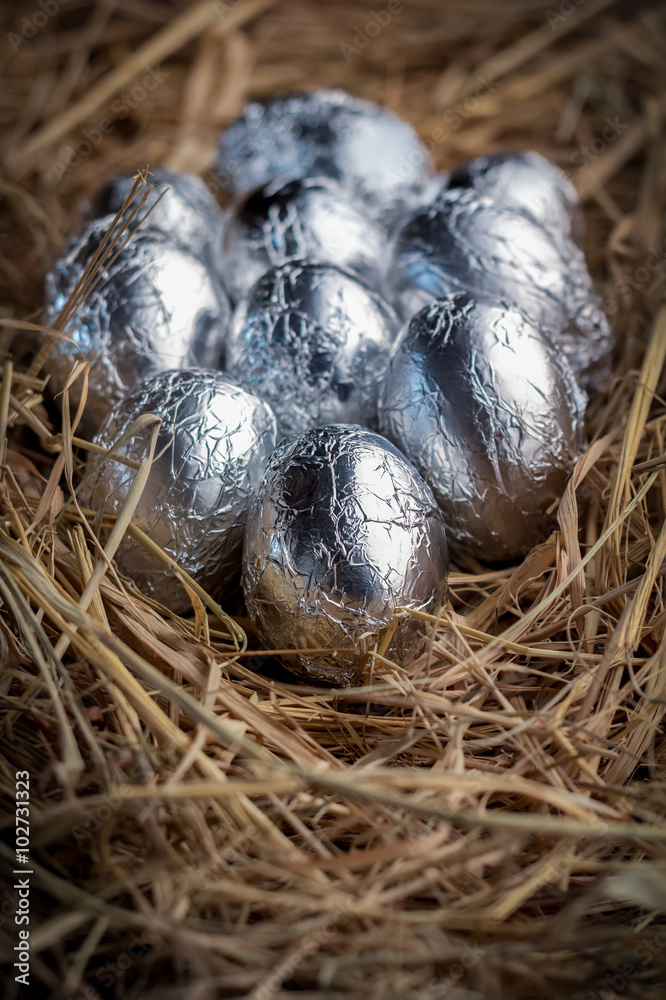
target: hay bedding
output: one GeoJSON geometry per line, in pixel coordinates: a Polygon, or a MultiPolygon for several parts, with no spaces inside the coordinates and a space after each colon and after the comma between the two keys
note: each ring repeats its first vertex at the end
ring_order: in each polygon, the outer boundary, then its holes
{"type": "Polygon", "coordinates": [[[28,31],[38,5],[4,5],[1,104],[4,133],[0,187],[0,658],[4,871],[14,867],[14,771],[31,774],[31,986],[16,985],[10,957],[16,939],[10,874],[4,880],[0,924],[6,997],[253,998],[473,1000],[666,996],[666,795],[664,591],[666,472],[662,368],[666,349],[663,275],[665,7],[590,0],[577,4],[406,1],[366,46],[355,32],[371,18],[371,4],[232,1],[215,4],[62,4],[28,42],[4,43],[8,32],[28,31]],[[587,254],[619,336],[614,378],[588,411],[590,444],[558,508],[559,529],[514,566],[498,570],[471,563],[453,568],[449,607],[430,629],[430,650],[406,672],[376,653],[360,686],[344,692],[297,686],[256,648],[240,607],[217,608],[190,582],[194,616],[177,620],[131,591],[101,554],[93,517],[70,502],[87,450],[66,407],[63,422],[43,396],[41,364],[50,336],[37,332],[41,353],[26,350],[28,324],[38,322],[43,275],[106,176],[147,163],[210,174],[217,134],[250,97],[313,86],[340,86],[395,108],[428,138],[446,121],[447,138],[432,143],[441,170],[481,152],[511,145],[538,149],[570,171],[587,207],[587,254]],[[67,149],[109,118],[103,140],[67,165],[67,149]],[[154,89],[138,88],[149,67],[161,77],[154,89]]]}

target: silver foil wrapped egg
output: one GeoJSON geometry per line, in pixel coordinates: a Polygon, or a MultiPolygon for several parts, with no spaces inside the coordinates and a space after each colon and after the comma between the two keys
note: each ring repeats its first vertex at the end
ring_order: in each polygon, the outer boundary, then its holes
{"type": "MultiPolygon", "coordinates": [[[[162,419],[153,464],[133,521],[216,600],[226,595],[237,585],[248,505],[261,480],[267,461],[276,444],[275,419],[268,405],[231,382],[223,373],[200,370],[162,372],[126,396],[110,413],[94,442],[109,449],[142,413],[155,413],[162,419]]],[[[132,578],[141,591],[177,613],[187,612],[192,606],[181,583],[132,538],[125,536],[115,558],[122,572],[132,578]]],[[[91,475],[82,498],[92,506],[115,514],[121,509],[137,472],[114,460],[93,458],[91,475]]],[[[150,431],[146,429],[116,449],[121,455],[140,461],[145,457],[150,431]]]]}
{"type": "MultiPolygon", "coordinates": [[[[248,611],[267,645],[276,649],[345,648],[348,653],[304,654],[284,658],[289,668],[309,679],[336,685],[352,681],[359,666],[358,654],[367,651],[401,606],[436,613],[445,596],[448,553],[442,516],[428,487],[408,460],[390,442],[356,425],[334,425],[317,428],[282,443],[271,457],[264,479],[249,513],[243,552],[243,587],[248,611]]],[[[403,661],[421,650],[422,623],[406,616],[401,618],[389,654],[403,661]]]]}
{"type": "MultiPolygon", "coordinates": [[[[224,216],[215,198],[198,175],[158,169],[148,174],[147,183],[155,186],[135,216],[131,225],[136,227],[138,219],[147,216],[141,225],[141,232],[156,230],[176,241],[199,257],[206,257],[215,269],[219,269],[224,216]]],[[[127,176],[118,176],[107,185],[98,201],[98,214],[115,214],[121,209],[132,189],[134,178],[127,176]]],[[[141,189],[127,211],[127,215],[136,207],[142,195],[141,189]]]]}
{"type": "Polygon", "coordinates": [[[585,400],[565,359],[561,359],[547,339],[520,312],[506,306],[474,301],[469,295],[460,294],[439,300],[416,315],[398,344],[380,398],[379,413],[382,432],[402,449],[429,483],[444,513],[450,544],[487,561],[507,560],[526,553],[549,527],[548,507],[560,497],[581,445],[585,400]]]}
{"type": "Polygon", "coordinates": [[[429,172],[429,155],[413,128],[386,109],[338,90],[321,90],[306,94],[299,93],[262,103],[250,103],[221,137],[217,159],[217,168],[223,182],[235,193],[243,193],[277,178],[285,180],[308,176],[329,176],[348,186],[362,201],[368,211],[383,220],[396,219],[406,209],[416,204],[429,172]]]}
{"type": "Polygon", "coordinates": [[[398,318],[384,300],[351,275],[327,264],[291,263],[265,273],[235,311],[227,344],[227,369],[234,380],[270,403],[278,421],[279,437],[299,433],[311,427],[339,421],[375,425],[378,388],[387,367],[390,348],[397,332],[398,318]]]}
{"type": "Polygon", "coordinates": [[[413,215],[397,234],[388,281],[394,292],[396,306],[406,321],[434,299],[460,291],[470,292],[476,298],[512,304],[528,315],[562,349],[583,387],[601,388],[607,378],[613,344],[612,332],[591,281],[583,252],[567,236],[548,231],[523,212],[501,206],[491,198],[479,197],[474,190],[455,189],[444,191],[432,204],[413,215]]]}
{"type": "MultiPolygon", "coordinates": [[[[431,176],[423,187],[417,208],[426,208],[433,202],[443,195],[448,188],[451,174],[445,171],[438,171],[431,176]]],[[[405,218],[404,222],[408,221],[405,218]]]]}
{"type": "Polygon", "coordinates": [[[464,163],[450,175],[448,189],[472,189],[477,195],[489,197],[503,208],[510,208],[524,212],[545,228],[571,237],[581,246],[584,240],[584,220],[576,189],[564,171],[534,151],[516,151],[483,155],[464,163]]]}
{"type": "MultiPolygon", "coordinates": [[[[154,230],[143,234],[140,229],[100,273],[98,280],[64,330],[74,343],[58,340],[47,364],[52,394],[59,394],[76,359],[91,362],[84,420],[80,430],[85,436],[95,433],[112,407],[130,390],[158,372],[183,367],[222,367],[225,341],[231,310],[225,291],[209,266],[185,248],[154,230]]],[[[46,324],[52,326],[112,223],[111,215],[90,223],[47,277],[46,324]]],[[[75,407],[80,399],[81,379],[70,390],[70,400],[75,407]]],[[[127,239],[122,235],[118,247],[127,239]]]]}
{"type": "Polygon", "coordinates": [[[231,211],[224,237],[224,249],[221,263],[226,287],[234,301],[241,299],[268,269],[291,261],[308,260],[333,264],[360,277],[376,291],[382,292],[386,253],[386,239],[382,230],[338,183],[327,178],[305,178],[287,182],[273,181],[243,198],[231,211]]]}

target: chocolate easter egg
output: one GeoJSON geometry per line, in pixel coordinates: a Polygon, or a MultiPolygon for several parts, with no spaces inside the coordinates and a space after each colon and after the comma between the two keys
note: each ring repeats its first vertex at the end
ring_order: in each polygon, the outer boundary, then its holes
{"type": "MultiPolygon", "coordinates": [[[[64,330],[74,343],[58,340],[47,364],[51,391],[57,398],[75,361],[87,360],[90,364],[87,404],[80,433],[94,435],[111,408],[129,391],[160,371],[196,366],[222,367],[230,310],[228,298],[212,269],[188,250],[159,233],[138,231],[124,246],[127,236],[120,237],[118,254],[98,273],[98,279],[64,330]]],[[[53,325],[113,220],[108,215],[90,224],[64,255],[47,278],[46,325],[53,325]]],[[[80,378],[69,391],[73,406],[78,404],[82,384],[80,378]]]]}
{"type": "MultiPolygon", "coordinates": [[[[371,648],[381,630],[388,626],[400,607],[436,612],[445,597],[448,553],[442,515],[429,488],[402,453],[382,437],[356,425],[337,425],[316,428],[282,443],[274,452],[248,518],[243,555],[243,586],[247,607],[265,643],[272,649],[327,649],[327,653],[304,652],[284,659],[289,667],[307,679],[341,685],[352,680],[360,664],[359,655],[371,648]],[[331,654],[330,648],[346,650],[331,654]]],[[[406,616],[401,618],[388,654],[406,663],[422,649],[423,623],[406,616]]]]}
{"type": "Polygon", "coordinates": [[[397,218],[405,209],[418,203],[420,193],[429,173],[429,155],[413,128],[386,109],[338,90],[321,90],[248,104],[241,115],[221,136],[216,166],[223,182],[234,193],[243,193],[277,178],[287,180],[308,176],[328,176],[340,181],[362,200],[368,211],[385,222],[397,218]]]}
{"type": "Polygon", "coordinates": [[[270,270],[260,279],[234,313],[227,349],[227,369],[234,380],[270,403],[277,417],[279,437],[302,432],[310,427],[333,422],[376,424],[377,393],[388,363],[389,351],[397,330],[398,318],[383,299],[354,277],[328,264],[294,263],[270,270]]]}
{"type": "MultiPolygon", "coordinates": [[[[127,395],[110,413],[94,442],[109,449],[142,413],[154,413],[162,419],[153,463],[133,521],[216,600],[228,593],[237,585],[241,559],[241,546],[249,502],[260,483],[267,461],[275,445],[275,420],[269,406],[218,372],[199,370],[161,372],[127,395]]],[[[116,555],[119,567],[144,593],[180,614],[192,606],[181,583],[137,542],[126,535],[116,555]]],[[[122,508],[137,471],[115,460],[91,458],[91,475],[83,496],[92,507],[116,513],[122,508]]],[[[119,454],[139,461],[144,458],[150,431],[145,429],[117,448],[119,454]]]]}
{"type": "Polygon", "coordinates": [[[398,344],[380,398],[380,426],[383,433],[401,448],[428,481],[444,513],[449,539],[453,547],[487,561],[507,560],[522,555],[547,535],[553,522],[548,510],[561,496],[583,442],[582,422],[585,400],[568,365],[538,329],[516,309],[474,301],[469,295],[462,294],[440,299],[416,315],[398,344]]]}
{"type": "Polygon", "coordinates": [[[549,334],[565,354],[583,387],[601,388],[608,377],[613,341],[611,330],[591,280],[582,251],[568,237],[546,230],[525,213],[501,206],[489,198],[478,196],[473,190],[455,189],[446,191],[411,217],[397,234],[388,281],[393,290],[396,307],[406,321],[433,299],[460,291],[472,294],[476,298],[509,304],[526,313],[540,329],[549,334]]]}
{"type": "Polygon", "coordinates": [[[522,211],[543,227],[571,237],[581,246],[584,239],[584,220],[576,189],[564,171],[534,151],[508,151],[479,156],[463,164],[452,173],[448,182],[448,189],[469,189],[490,198],[502,207],[522,211]]]}
{"type": "Polygon", "coordinates": [[[382,292],[387,259],[385,235],[379,226],[367,216],[362,206],[336,182],[326,178],[305,178],[288,182],[274,181],[250,193],[231,210],[225,233],[221,264],[225,286],[235,302],[247,294],[256,281],[270,268],[290,262],[307,261],[333,264],[358,276],[377,292],[382,292]]]}
{"type": "MultiPolygon", "coordinates": [[[[214,268],[219,268],[224,216],[216,200],[201,177],[192,174],[156,168],[147,175],[147,184],[154,187],[130,224],[135,227],[145,215],[140,227],[141,232],[156,230],[177,242],[200,258],[205,257],[214,268]]],[[[121,209],[131,191],[135,179],[129,176],[118,176],[109,182],[98,200],[100,214],[115,214],[121,209]]],[[[143,195],[140,189],[125,214],[131,213],[143,195]]]]}

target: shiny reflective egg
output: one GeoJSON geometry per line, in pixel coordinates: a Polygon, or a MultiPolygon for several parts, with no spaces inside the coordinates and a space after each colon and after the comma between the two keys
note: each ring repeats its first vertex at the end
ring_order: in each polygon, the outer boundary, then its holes
{"type": "Polygon", "coordinates": [[[270,403],[278,422],[279,438],[332,422],[359,423],[368,426],[376,425],[377,391],[387,368],[390,348],[398,329],[397,315],[383,299],[355,277],[330,265],[294,262],[268,271],[235,310],[227,346],[227,369],[234,380],[270,403]]]}
{"type": "Polygon", "coordinates": [[[395,220],[407,209],[416,205],[430,171],[428,152],[412,127],[385,108],[338,90],[319,90],[248,104],[241,115],[221,136],[216,165],[223,182],[233,193],[243,193],[276,179],[291,180],[308,176],[327,176],[339,181],[361,200],[368,212],[383,222],[395,220]]]}
{"type": "MultiPolygon", "coordinates": [[[[154,186],[130,225],[134,228],[142,218],[140,233],[155,230],[174,240],[200,258],[204,257],[214,269],[219,270],[224,216],[215,198],[201,177],[192,174],[156,168],[147,175],[147,186],[154,186]]],[[[128,197],[134,183],[134,177],[120,175],[107,184],[98,200],[99,214],[115,214],[120,210],[128,197]]],[[[136,208],[144,192],[141,188],[125,213],[124,219],[136,208]]]]}
{"type": "Polygon", "coordinates": [[[566,235],[548,231],[523,212],[503,207],[490,198],[478,196],[474,190],[447,189],[408,220],[394,239],[393,260],[388,277],[397,309],[406,321],[434,299],[458,292],[467,292],[486,301],[511,304],[522,311],[564,351],[582,386],[599,388],[607,378],[613,344],[612,332],[589,274],[583,252],[566,235]]]}
{"type": "Polygon", "coordinates": [[[358,276],[376,291],[382,293],[387,259],[385,235],[379,226],[367,216],[362,206],[336,182],[329,179],[309,177],[289,182],[274,181],[250,193],[232,208],[226,228],[221,263],[226,288],[235,302],[247,294],[258,279],[272,267],[295,261],[311,261],[333,264],[358,276]]]}
{"type": "Polygon", "coordinates": [[[564,171],[534,151],[508,151],[479,156],[461,165],[450,175],[448,189],[470,189],[480,196],[489,197],[502,207],[522,211],[543,227],[573,238],[582,247],[584,240],[584,219],[576,189],[564,171]]]}
{"type": "MultiPolygon", "coordinates": [[[[326,649],[324,654],[305,653],[284,658],[288,668],[308,679],[329,684],[344,684],[356,679],[363,657],[401,606],[436,613],[445,596],[448,554],[443,518],[429,487],[402,453],[382,437],[356,425],[337,424],[313,429],[280,444],[269,461],[264,479],[249,513],[243,552],[243,588],[248,611],[267,647],[275,649],[326,649]]],[[[418,654],[423,644],[424,622],[402,615],[387,656],[403,661],[418,654]]]]}
{"type": "Polygon", "coordinates": [[[429,483],[445,517],[448,537],[453,549],[491,562],[511,559],[526,554],[534,544],[546,537],[553,523],[547,509],[560,498],[583,443],[583,419],[585,400],[568,365],[535,326],[516,309],[474,301],[469,295],[459,294],[436,301],[414,317],[395,351],[381,395],[379,409],[381,432],[401,448],[429,483]]]}
{"type": "MultiPolygon", "coordinates": [[[[223,367],[224,347],[231,311],[227,296],[212,269],[188,250],[158,232],[140,230],[129,239],[123,234],[111,259],[64,330],[73,342],[58,340],[45,368],[51,376],[50,390],[57,398],[76,360],[90,361],[87,403],[79,433],[89,437],[97,431],[107,414],[126,393],[160,371],[197,366],[216,368],[223,367]]],[[[46,324],[51,326],[81,278],[86,267],[113,221],[108,215],[88,225],[47,277],[46,324]]],[[[70,406],[78,406],[82,383],[80,378],[70,389],[70,406]]]]}
{"type": "MultiPolygon", "coordinates": [[[[189,370],[160,373],[126,396],[108,416],[94,443],[108,450],[143,413],[154,413],[162,419],[153,463],[133,521],[216,600],[230,593],[238,584],[243,534],[250,500],[257,489],[276,440],[275,420],[269,406],[233,383],[223,373],[200,370],[189,370]]],[[[191,610],[191,603],[180,581],[130,536],[125,536],[115,558],[119,567],[142,592],[179,614],[191,610]]],[[[90,506],[117,514],[125,502],[137,471],[113,460],[92,457],[83,497],[90,506]]],[[[123,456],[140,461],[145,457],[150,429],[138,432],[115,450],[123,456]]]]}

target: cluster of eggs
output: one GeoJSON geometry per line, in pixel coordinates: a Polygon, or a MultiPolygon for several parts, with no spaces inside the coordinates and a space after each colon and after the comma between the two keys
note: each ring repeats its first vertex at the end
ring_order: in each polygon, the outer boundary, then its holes
{"type": "MultiPolygon", "coordinates": [[[[427,153],[413,129],[385,109],[335,90],[252,103],[221,137],[216,168],[230,180],[234,201],[224,213],[198,177],[157,170],[142,228],[111,259],[65,331],[91,364],[84,429],[101,446],[135,459],[145,455],[146,431],[129,434],[138,415],[152,411],[162,419],[154,462],[134,520],[216,599],[234,590],[240,569],[246,605],[260,635],[273,648],[300,650],[287,664],[307,677],[335,683],[352,678],[364,652],[400,608],[435,612],[444,599],[449,547],[492,561],[512,559],[535,544],[581,448],[586,392],[604,383],[612,340],[580,247],[583,222],[575,191],[564,174],[534,152],[478,157],[449,176],[430,174],[427,153]]],[[[99,216],[72,245],[47,280],[47,323],[53,323],[130,192],[131,179],[119,177],[101,196],[99,216]]],[[[118,565],[148,594],[178,614],[187,611],[188,597],[180,583],[128,537],[117,552],[118,565]]],[[[124,502],[135,472],[126,463],[92,461],[84,491],[91,506],[116,511],[124,502]]],[[[398,659],[416,651],[421,631],[416,618],[402,615],[390,646],[398,659]]],[[[72,366],[72,343],[59,341],[48,364],[55,395],[72,366]]]]}

